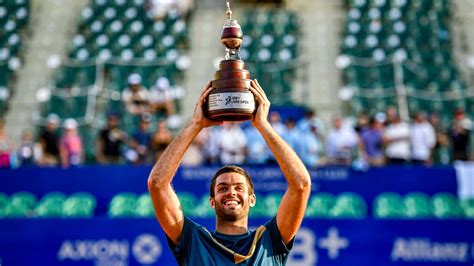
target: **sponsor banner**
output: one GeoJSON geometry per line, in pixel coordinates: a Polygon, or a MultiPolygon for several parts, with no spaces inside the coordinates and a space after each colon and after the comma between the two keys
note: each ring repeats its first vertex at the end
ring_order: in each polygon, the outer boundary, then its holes
{"type": "MultiPolygon", "coordinates": [[[[22,168],[14,170],[0,170],[0,191],[9,194],[19,191],[31,191],[39,197],[51,191],[60,191],[67,194],[84,191],[92,193],[96,196],[98,203],[96,213],[106,213],[107,205],[115,194],[122,192],[147,193],[147,180],[151,167],[115,166],[88,166],[66,170],[55,168],[22,168]]],[[[310,170],[313,192],[324,191],[336,194],[349,191],[360,194],[369,205],[378,194],[389,191],[396,192],[403,194],[414,191],[423,192],[431,195],[440,192],[457,193],[457,184],[455,171],[453,167],[394,167],[372,168],[365,172],[359,172],[345,167],[325,167],[310,170]]],[[[210,181],[219,166],[180,168],[175,177],[173,183],[175,189],[181,192],[185,191],[193,193],[198,197],[208,194],[210,181]]],[[[261,195],[284,192],[286,188],[286,181],[278,167],[263,167],[245,166],[253,179],[256,192],[261,195]]]]}
{"type": "MultiPolygon", "coordinates": [[[[305,219],[296,239],[287,264],[297,266],[349,265],[353,266],[382,265],[428,265],[437,266],[474,265],[474,229],[473,222],[468,220],[379,220],[370,219],[360,220],[325,220],[305,219]]],[[[177,265],[167,245],[164,235],[155,219],[109,219],[104,217],[88,219],[8,219],[0,220],[0,265],[121,265],[177,265]]],[[[214,226],[214,219],[196,219],[211,230],[214,226]]],[[[251,219],[250,224],[255,227],[265,222],[265,219],[251,219]]]]}

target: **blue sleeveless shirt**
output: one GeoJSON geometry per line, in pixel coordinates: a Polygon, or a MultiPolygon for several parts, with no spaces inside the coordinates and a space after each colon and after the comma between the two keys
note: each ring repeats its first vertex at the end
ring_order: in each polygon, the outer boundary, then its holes
{"type": "Polygon", "coordinates": [[[277,265],[285,265],[289,252],[293,245],[294,239],[292,239],[288,245],[285,245],[278,230],[275,217],[256,230],[239,235],[227,235],[214,232],[210,232],[204,227],[185,217],[182,233],[179,243],[176,246],[168,237],[168,243],[179,265],[205,266],[218,265],[260,265],[264,266],[277,265]]]}

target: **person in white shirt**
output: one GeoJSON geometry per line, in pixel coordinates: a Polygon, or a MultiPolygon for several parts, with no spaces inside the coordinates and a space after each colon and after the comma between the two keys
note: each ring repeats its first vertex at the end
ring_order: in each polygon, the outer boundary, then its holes
{"type": "Polygon", "coordinates": [[[409,125],[401,120],[398,114],[392,119],[391,118],[390,124],[385,128],[384,133],[384,142],[386,145],[385,152],[388,164],[402,164],[407,163],[410,159],[410,129],[409,125]]]}
{"type": "Polygon", "coordinates": [[[127,88],[123,91],[122,95],[122,99],[125,105],[127,112],[133,115],[141,115],[150,112],[150,96],[149,92],[146,88],[141,85],[142,79],[139,74],[133,73],[128,78],[128,84],[127,88]]]}
{"type": "Polygon", "coordinates": [[[427,165],[431,164],[432,153],[436,142],[436,137],[435,132],[433,127],[426,119],[424,114],[420,112],[415,114],[413,122],[411,126],[411,139],[412,159],[412,163],[417,164],[423,164],[427,165]]]}
{"type": "Polygon", "coordinates": [[[358,146],[358,136],[354,128],[348,125],[344,125],[342,117],[336,116],[333,120],[333,126],[330,130],[327,137],[327,152],[328,162],[333,164],[342,165],[350,165],[352,161],[353,152],[354,153],[358,146]]]}
{"type": "Polygon", "coordinates": [[[228,122],[223,124],[220,128],[218,140],[219,145],[220,157],[220,162],[223,164],[235,164],[239,165],[244,163],[246,158],[246,153],[247,139],[243,130],[242,130],[237,122],[228,122]]]}

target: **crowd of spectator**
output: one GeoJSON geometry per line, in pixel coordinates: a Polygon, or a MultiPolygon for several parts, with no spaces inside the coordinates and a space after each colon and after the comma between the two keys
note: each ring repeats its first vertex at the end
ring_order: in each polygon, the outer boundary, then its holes
{"type": "MultiPolygon", "coordinates": [[[[395,108],[389,108],[386,112],[373,115],[362,113],[355,119],[334,116],[328,130],[323,122],[311,109],[301,118],[287,118],[283,121],[279,112],[270,112],[269,119],[271,125],[296,152],[308,167],[316,167],[324,165],[353,165],[357,162],[369,166],[382,166],[388,164],[409,164],[418,165],[447,164],[454,160],[469,160],[470,139],[472,123],[462,109],[457,109],[447,130],[441,125],[439,116],[435,113],[426,116],[423,112],[415,113],[410,121],[402,121],[395,108]]],[[[86,163],[149,165],[159,158],[173,138],[173,131],[169,129],[168,117],[173,114],[173,110],[163,106],[164,118],[157,120],[153,120],[153,109],[140,110],[136,105],[140,106],[151,98],[144,97],[145,101],[131,100],[126,96],[129,92],[125,89],[123,99],[127,111],[138,117],[138,123],[135,130],[127,133],[121,125],[121,114],[108,113],[104,127],[99,130],[96,136],[94,158],[86,163]]],[[[45,125],[35,138],[31,131],[23,131],[19,146],[15,148],[4,133],[4,124],[0,121],[0,167],[28,166],[32,165],[74,167],[85,163],[85,148],[78,130],[78,123],[73,119],[66,119],[62,124],[56,115],[50,114],[45,125]]],[[[208,164],[236,164],[267,165],[276,164],[275,159],[258,131],[247,121],[242,123],[236,122],[227,122],[221,126],[204,129],[197,137],[185,155],[182,164],[189,166],[208,164]]],[[[129,79],[131,91],[141,91],[140,76],[132,75],[129,79]]]]}

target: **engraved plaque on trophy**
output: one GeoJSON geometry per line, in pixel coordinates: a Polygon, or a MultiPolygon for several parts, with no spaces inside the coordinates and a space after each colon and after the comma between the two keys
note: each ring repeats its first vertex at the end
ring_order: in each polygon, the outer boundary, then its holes
{"type": "Polygon", "coordinates": [[[235,20],[231,18],[232,12],[230,8],[229,2],[227,2],[227,13],[228,18],[222,29],[221,38],[221,43],[225,46],[226,50],[225,60],[222,60],[219,65],[219,70],[216,71],[212,83],[212,88],[207,100],[206,116],[212,120],[223,121],[242,121],[252,119],[256,108],[254,96],[250,90],[250,72],[244,68],[244,63],[240,58],[239,50],[241,45],[243,36],[240,25],[235,20]]]}

